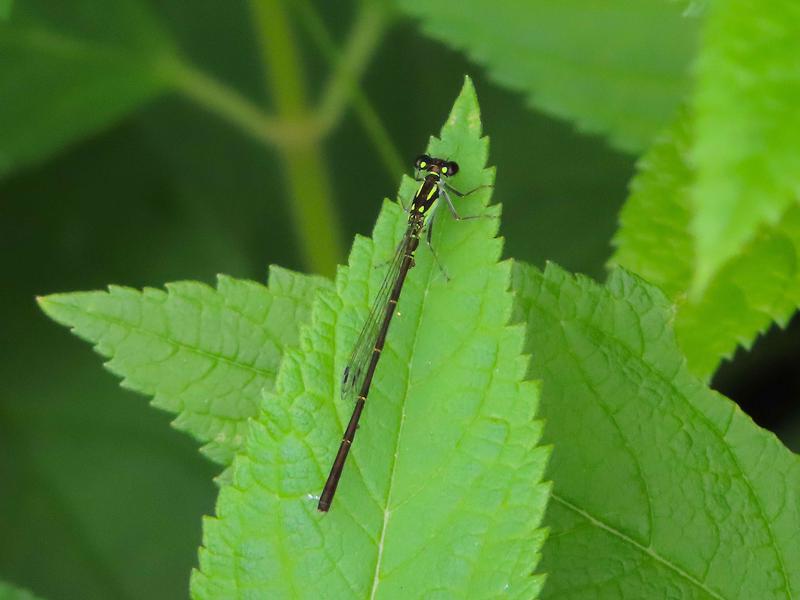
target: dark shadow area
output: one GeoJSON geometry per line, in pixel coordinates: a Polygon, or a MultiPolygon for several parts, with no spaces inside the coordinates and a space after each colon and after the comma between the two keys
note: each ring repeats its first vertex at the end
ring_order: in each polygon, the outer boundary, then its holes
{"type": "Polygon", "coordinates": [[[738,403],[745,412],[759,425],[774,432],[794,452],[800,451],[800,320],[796,316],[785,330],[773,326],[762,338],[758,339],[750,351],[740,349],[731,361],[724,361],[713,380],[713,387],[738,403]]]}

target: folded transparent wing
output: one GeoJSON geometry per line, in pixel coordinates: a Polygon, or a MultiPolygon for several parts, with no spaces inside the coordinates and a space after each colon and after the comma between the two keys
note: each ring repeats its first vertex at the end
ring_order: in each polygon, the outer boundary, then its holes
{"type": "Polygon", "coordinates": [[[408,245],[411,239],[413,226],[409,226],[403,238],[397,248],[382,282],[378,292],[373,300],[369,314],[362,328],[347,364],[344,370],[341,385],[341,398],[354,397],[359,393],[365,379],[368,365],[372,356],[378,333],[385,318],[385,309],[397,278],[401,269],[408,245]]]}

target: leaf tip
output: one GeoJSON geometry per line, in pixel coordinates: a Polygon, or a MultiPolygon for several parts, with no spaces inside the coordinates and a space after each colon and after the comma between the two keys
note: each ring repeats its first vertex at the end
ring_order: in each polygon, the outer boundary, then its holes
{"type": "Polygon", "coordinates": [[[460,94],[469,94],[477,99],[477,97],[473,81],[469,74],[465,74],[461,92],[460,94]]]}
{"type": "Polygon", "coordinates": [[[476,90],[471,78],[467,75],[465,75],[464,83],[454,103],[450,113],[441,132],[441,137],[446,136],[445,131],[449,128],[455,127],[462,119],[466,120],[467,128],[473,132],[477,131],[477,135],[480,136],[482,130],[479,105],[476,90]]]}
{"type": "Polygon", "coordinates": [[[45,295],[35,296],[35,301],[44,314],[54,320],[59,321],[59,305],[60,307],[59,298],[63,295],[57,294],[45,295]]]}

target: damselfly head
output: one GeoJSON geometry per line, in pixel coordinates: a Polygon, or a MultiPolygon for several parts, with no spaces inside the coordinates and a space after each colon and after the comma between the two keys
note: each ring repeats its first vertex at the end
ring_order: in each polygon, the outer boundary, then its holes
{"type": "Polygon", "coordinates": [[[458,172],[459,168],[458,164],[454,161],[450,161],[422,154],[415,160],[415,168],[419,170],[437,174],[448,177],[454,175],[458,172]]]}

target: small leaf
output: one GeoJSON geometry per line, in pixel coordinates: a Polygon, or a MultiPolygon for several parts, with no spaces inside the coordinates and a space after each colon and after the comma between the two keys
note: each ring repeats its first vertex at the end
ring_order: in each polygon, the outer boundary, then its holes
{"type": "Polygon", "coordinates": [[[644,149],[658,131],[668,124],[681,99],[689,90],[688,66],[694,52],[697,22],[683,16],[683,3],[658,0],[596,2],[581,0],[554,3],[541,0],[522,2],[497,2],[490,0],[397,0],[400,8],[420,20],[420,26],[426,34],[464,51],[475,61],[485,66],[490,76],[501,84],[524,93],[531,105],[549,114],[573,121],[580,131],[605,134],[616,147],[633,152],[644,149]]]}
{"type": "Polygon", "coordinates": [[[785,325],[800,303],[800,206],[791,208],[776,225],[763,227],[753,240],[746,244],[741,253],[726,264],[698,297],[686,298],[693,274],[694,248],[690,226],[692,205],[689,197],[693,175],[689,163],[692,141],[690,118],[685,112],[640,161],[637,174],[631,185],[631,193],[621,213],[620,226],[614,240],[617,249],[612,261],[633,271],[660,287],[677,305],[676,332],[679,344],[688,359],[690,370],[704,379],[710,378],[722,358],[730,358],[739,344],[749,349],[758,334],[763,332],[773,323],[785,325]]]}
{"type": "MultiPolygon", "coordinates": [[[[278,598],[487,597],[535,598],[543,578],[532,575],[544,534],[538,528],[549,488],[540,482],[548,451],[537,447],[541,426],[534,418],[538,387],[523,380],[528,361],[522,354],[523,328],[507,325],[512,309],[509,262],[498,263],[502,244],[496,237],[497,220],[489,218],[456,223],[441,211],[433,242],[452,279],[446,282],[423,243],[404,287],[357,435],[330,513],[321,514],[315,505],[353,406],[338,397],[342,369],[383,275],[380,265],[393,253],[408,217],[395,203],[385,203],[371,239],[356,239],[348,267],[340,269],[335,292],[322,292],[299,349],[287,351],[274,391],[265,394],[262,415],[250,428],[244,454],[234,460],[233,483],[221,489],[216,518],[206,519],[199,571],[191,578],[194,598],[257,596],[278,598]]],[[[442,140],[431,140],[429,152],[459,161],[461,169],[452,184],[463,191],[492,181],[494,172],[484,169],[487,152],[474,91],[468,80],[442,132],[442,140]]],[[[482,190],[457,201],[463,215],[498,214],[497,207],[486,208],[489,190],[482,190]]],[[[409,199],[418,185],[405,177],[399,196],[409,199]]]]}
{"type": "Polygon", "coordinates": [[[692,231],[697,249],[693,293],[699,294],[726,262],[740,253],[746,244],[755,238],[762,224],[775,225],[789,207],[800,200],[800,153],[797,149],[800,127],[800,6],[795,0],[770,0],[755,3],[750,0],[731,0],[712,3],[697,68],[698,83],[693,108],[696,115],[696,143],[692,154],[697,170],[697,181],[691,196],[693,207],[692,231]]]}
{"type": "Polygon", "coordinates": [[[99,353],[111,359],[105,366],[124,379],[121,385],[153,397],[153,405],[178,415],[173,424],[205,444],[202,451],[218,463],[227,464],[241,445],[247,428],[247,419],[256,415],[262,388],[271,388],[285,348],[297,344],[299,327],[308,319],[312,299],[318,290],[330,286],[326,280],[271,268],[269,289],[255,282],[220,276],[217,289],[195,282],[168,283],[166,292],[150,288],[140,291],[111,285],[108,292],[82,292],[52,295],[39,299],[42,309],[53,319],[72,328],[75,334],[94,344],[99,353]]]}
{"type": "Polygon", "coordinates": [[[708,388],[688,372],[671,330],[672,306],[656,288],[618,268],[604,286],[549,265],[544,272],[519,264],[514,272],[519,316],[528,322],[528,346],[532,353],[532,375],[544,379],[543,415],[546,419],[545,439],[558,441],[549,472],[555,484],[545,523],[551,527],[541,566],[548,574],[544,598],[794,598],[800,589],[800,547],[796,541],[800,525],[800,461],[771,434],[759,428],[733,403],[708,388]]]}
{"type": "Polygon", "coordinates": [[[38,597],[27,591],[0,580],[0,600],[37,600],[38,597]]]}
{"type": "Polygon", "coordinates": [[[157,63],[173,53],[170,43],[154,17],[142,3],[132,0],[112,0],[100,3],[83,0],[67,4],[42,0],[29,0],[17,4],[10,19],[0,23],[0,129],[0,175],[45,158],[69,143],[106,127],[152,98],[165,88],[166,80],[159,73],[157,63]]]}

